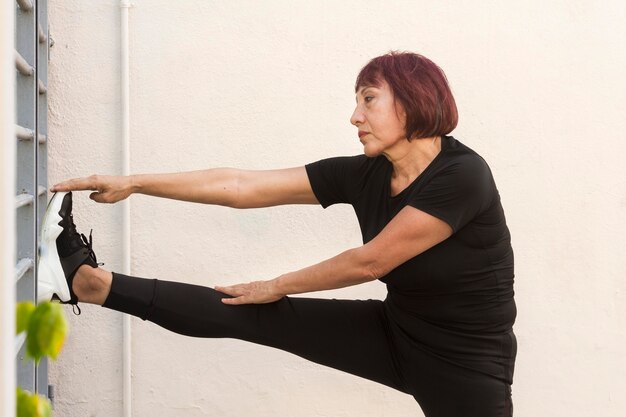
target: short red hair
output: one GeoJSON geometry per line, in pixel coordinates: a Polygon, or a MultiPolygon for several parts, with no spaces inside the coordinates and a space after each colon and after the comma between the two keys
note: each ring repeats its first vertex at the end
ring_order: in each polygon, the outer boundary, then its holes
{"type": "Polygon", "coordinates": [[[445,75],[441,68],[424,56],[414,53],[392,51],[387,54],[374,58],[362,68],[357,78],[355,86],[355,92],[366,86],[379,86],[383,80],[388,83],[394,95],[394,99],[401,104],[406,113],[406,136],[409,140],[415,138],[424,138],[448,134],[455,128],[458,122],[458,114],[454,98],[450,89],[445,75]]]}

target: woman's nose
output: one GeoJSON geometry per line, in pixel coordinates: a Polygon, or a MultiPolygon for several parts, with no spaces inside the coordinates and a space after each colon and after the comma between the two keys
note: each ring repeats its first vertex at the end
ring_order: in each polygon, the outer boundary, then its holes
{"type": "Polygon", "coordinates": [[[350,119],[350,123],[353,125],[358,127],[359,125],[364,123],[364,117],[363,113],[357,105],[350,119]]]}

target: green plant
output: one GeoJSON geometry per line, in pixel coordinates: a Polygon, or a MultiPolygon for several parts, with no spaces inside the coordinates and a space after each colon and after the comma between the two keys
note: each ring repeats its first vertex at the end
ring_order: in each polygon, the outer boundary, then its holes
{"type": "MultiPolygon", "coordinates": [[[[68,327],[64,312],[60,305],[48,302],[41,303],[36,306],[31,302],[19,302],[16,307],[16,334],[26,331],[26,356],[38,363],[45,355],[55,360],[61,350],[67,333],[68,327]]],[[[45,397],[25,391],[18,387],[16,393],[17,417],[50,417],[52,413],[51,405],[45,397]]]]}
{"type": "Polygon", "coordinates": [[[17,390],[17,417],[50,417],[52,414],[51,406],[48,400],[41,395],[33,394],[18,387],[17,390]]]}

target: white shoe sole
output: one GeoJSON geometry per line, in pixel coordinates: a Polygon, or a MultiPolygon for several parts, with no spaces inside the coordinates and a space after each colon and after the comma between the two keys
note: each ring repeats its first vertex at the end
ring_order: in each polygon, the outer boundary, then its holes
{"type": "Polygon", "coordinates": [[[38,262],[37,283],[38,302],[46,301],[50,301],[55,293],[61,301],[68,302],[71,298],[70,292],[67,282],[58,254],[56,241],[63,229],[58,223],[62,220],[59,213],[62,203],[67,192],[57,192],[53,196],[48,206],[43,219],[40,244],[40,253],[38,262]]]}

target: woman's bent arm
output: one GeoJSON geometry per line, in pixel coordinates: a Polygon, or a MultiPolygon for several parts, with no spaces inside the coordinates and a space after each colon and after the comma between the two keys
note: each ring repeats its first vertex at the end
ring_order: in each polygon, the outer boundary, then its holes
{"type": "Polygon", "coordinates": [[[125,199],[132,193],[137,193],[166,198],[209,204],[213,204],[239,208],[247,208],[266,207],[285,204],[316,204],[317,200],[312,190],[304,167],[276,170],[252,171],[229,168],[219,168],[197,171],[166,174],[144,174],[125,177],[94,175],[89,177],[73,179],[58,184],[52,187],[52,191],[92,190],[91,198],[97,202],[112,203],[125,199]]]}
{"type": "Polygon", "coordinates": [[[451,236],[452,228],[444,221],[408,205],[401,210],[377,236],[365,245],[345,251],[334,257],[300,270],[282,275],[272,280],[255,282],[224,287],[215,287],[215,289],[236,298],[227,298],[222,301],[229,304],[263,303],[276,301],[286,295],[340,288],[359,284],[381,278],[403,263],[436,245],[451,236]]]}

